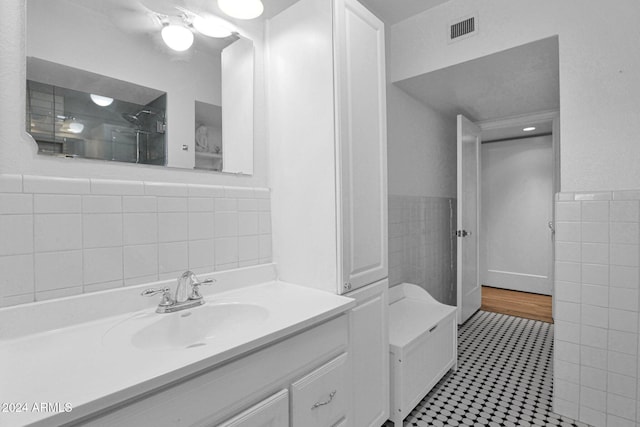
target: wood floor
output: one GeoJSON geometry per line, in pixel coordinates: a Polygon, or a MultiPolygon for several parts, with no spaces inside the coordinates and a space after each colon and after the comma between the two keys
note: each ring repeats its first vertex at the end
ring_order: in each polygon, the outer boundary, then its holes
{"type": "Polygon", "coordinates": [[[553,323],[552,314],[552,305],[550,296],[536,294],[502,289],[485,286],[482,286],[482,301],[481,310],[506,314],[531,319],[537,320],[549,323],[553,323]]]}

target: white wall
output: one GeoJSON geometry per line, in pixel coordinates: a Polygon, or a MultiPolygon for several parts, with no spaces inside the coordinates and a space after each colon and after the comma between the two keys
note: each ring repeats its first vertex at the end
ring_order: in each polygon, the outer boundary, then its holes
{"type": "MultiPolygon", "coordinates": [[[[0,3],[0,65],[0,116],[4,125],[0,128],[0,173],[32,174],[50,176],[96,177],[107,178],[131,178],[155,181],[171,182],[216,184],[246,186],[266,186],[268,181],[267,174],[267,158],[263,61],[264,46],[262,25],[248,24],[243,30],[247,36],[254,40],[256,51],[255,99],[256,103],[254,107],[255,127],[254,153],[255,159],[254,175],[250,177],[220,174],[202,171],[198,172],[138,165],[117,164],[79,159],[59,159],[36,155],[36,144],[24,129],[25,105],[25,54],[26,50],[25,37],[25,0],[7,0],[0,3]]],[[[186,134],[177,138],[184,138],[184,143],[193,145],[193,126],[191,126],[190,136],[186,134]]],[[[136,57],[130,58],[132,66],[128,71],[135,76],[136,57]]],[[[181,113],[168,111],[168,115],[178,115],[181,113]]],[[[97,58],[86,58],[92,60],[97,58]]]]}
{"type": "Polygon", "coordinates": [[[456,132],[455,123],[412,97],[392,83],[392,63],[391,58],[395,56],[391,49],[402,49],[402,46],[392,46],[391,41],[391,34],[395,31],[387,26],[385,36],[387,59],[386,65],[387,91],[387,135],[388,195],[431,197],[445,197],[456,198],[456,132]]]}
{"type": "Polygon", "coordinates": [[[481,166],[482,170],[480,254],[481,258],[480,282],[489,286],[548,295],[552,294],[552,236],[547,223],[553,220],[553,162],[552,137],[550,135],[481,144],[481,166]]]}
{"type": "Polygon", "coordinates": [[[396,81],[422,74],[554,35],[559,35],[559,57],[561,124],[561,179],[563,191],[588,191],[618,189],[635,189],[640,187],[640,168],[635,164],[640,155],[636,126],[638,115],[637,101],[640,97],[640,51],[637,47],[640,34],[636,21],[640,13],[640,3],[635,0],[621,0],[606,8],[599,2],[588,2],[577,0],[544,0],[533,2],[525,0],[497,0],[481,2],[473,0],[452,0],[435,8],[393,26],[391,30],[391,79],[396,81]],[[449,44],[446,39],[448,23],[475,12],[479,13],[479,34],[465,40],[449,44]]]}
{"type": "Polygon", "coordinates": [[[455,121],[450,120],[411,97],[393,84],[388,84],[387,89],[388,139],[388,193],[392,195],[445,197],[456,198],[456,130],[455,121]]]}

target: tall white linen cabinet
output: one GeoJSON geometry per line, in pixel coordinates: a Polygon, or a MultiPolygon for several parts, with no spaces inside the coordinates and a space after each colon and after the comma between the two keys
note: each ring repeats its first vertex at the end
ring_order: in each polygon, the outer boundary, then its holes
{"type": "Polygon", "coordinates": [[[351,409],[346,424],[356,427],[381,426],[389,416],[389,377],[387,313],[388,301],[386,93],[384,38],[384,24],[356,0],[300,0],[269,20],[266,32],[267,55],[266,68],[272,214],[273,257],[278,267],[280,279],[356,298],[358,304],[350,314],[351,409]]]}

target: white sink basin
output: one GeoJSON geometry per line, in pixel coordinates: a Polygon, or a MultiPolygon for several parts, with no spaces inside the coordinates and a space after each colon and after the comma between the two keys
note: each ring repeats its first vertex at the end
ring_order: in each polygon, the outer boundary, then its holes
{"type": "Polygon", "coordinates": [[[178,350],[206,346],[209,342],[231,336],[253,325],[258,325],[269,317],[269,311],[260,305],[241,303],[220,303],[216,304],[207,304],[197,307],[169,314],[146,313],[125,320],[117,324],[103,335],[103,346],[114,346],[128,343],[139,349],[148,350],[178,350]]]}

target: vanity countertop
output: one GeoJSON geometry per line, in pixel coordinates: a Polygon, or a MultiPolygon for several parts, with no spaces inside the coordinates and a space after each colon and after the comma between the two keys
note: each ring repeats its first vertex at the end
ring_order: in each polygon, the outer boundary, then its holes
{"type": "Polygon", "coordinates": [[[206,296],[206,305],[172,314],[158,314],[151,309],[99,319],[70,326],[9,339],[0,340],[0,408],[0,426],[27,425],[59,425],[85,416],[158,388],[185,377],[215,367],[256,349],[334,317],[353,307],[356,303],[349,298],[279,281],[272,281],[206,296]],[[267,312],[257,321],[246,325],[228,322],[233,331],[209,338],[204,343],[180,348],[139,348],[128,339],[112,339],[113,331],[130,321],[151,323],[156,317],[179,315],[217,304],[242,304],[263,307],[267,312]]]}

